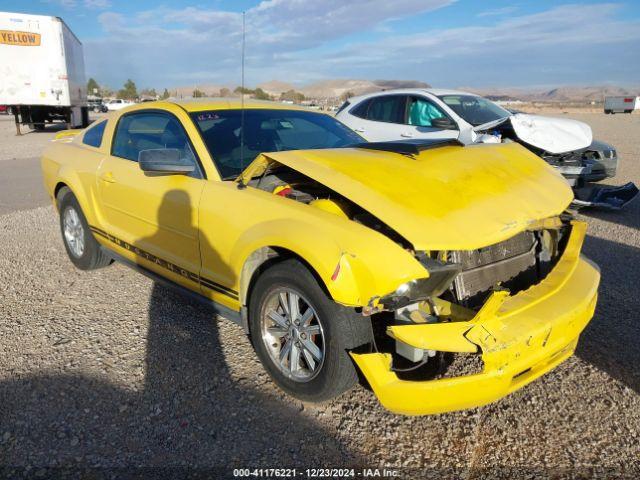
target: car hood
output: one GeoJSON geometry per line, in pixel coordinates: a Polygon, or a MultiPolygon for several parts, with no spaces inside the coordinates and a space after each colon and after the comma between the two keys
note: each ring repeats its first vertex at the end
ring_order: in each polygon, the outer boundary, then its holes
{"type": "Polygon", "coordinates": [[[559,154],[581,149],[588,147],[593,140],[591,128],[586,123],[575,120],[520,113],[496,121],[487,123],[474,128],[476,132],[489,130],[509,121],[517,137],[522,141],[537,148],[553,154],[559,154]]]}
{"type": "Polygon", "coordinates": [[[423,151],[414,156],[362,148],[288,151],[262,154],[246,169],[241,178],[245,181],[265,169],[269,163],[276,162],[290,167],[330,188],[376,216],[404,237],[418,250],[444,250],[481,248],[504,240],[527,228],[533,222],[562,213],[571,202],[573,194],[563,177],[545,162],[517,143],[489,145],[449,146],[423,151]]]}

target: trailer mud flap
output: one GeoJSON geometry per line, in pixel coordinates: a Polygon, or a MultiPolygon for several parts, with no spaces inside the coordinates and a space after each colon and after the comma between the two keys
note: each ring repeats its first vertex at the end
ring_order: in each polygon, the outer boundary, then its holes
{"type": "Polygon", "coordinates": [[[575,189],[575,198],[571,205],[580,208],[585,207],[618,210],[623,208],[630,202],[638,196],[639,189],[632,181],[622,186],[616,187],[593,185],[575,189]]]}

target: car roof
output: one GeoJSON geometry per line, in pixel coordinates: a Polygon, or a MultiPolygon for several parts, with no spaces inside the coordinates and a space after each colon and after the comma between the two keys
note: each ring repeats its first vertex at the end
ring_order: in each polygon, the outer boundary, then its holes
{"type": "Polygon", "coordinates": [[[378,91],[350,98],[349,101],[357,101],[381,95],[396,94],[414,94],[418,95],[426,93],[436,96],[451,95],[469,95],[478,96],[473,93],[450,89],[420,88],[402,88],[400,89],[393,89],[378,91]]]}
{"type": "Polygon", "coordinates": [[[291,110],[311,111],[318,112],[303,107],[294,105],[268,101],[263,101],[251,99],[245,99],[243,103],[240,98],[208,98],[210,99],[167,100],[167,102],[172,103],[181,107],[188,112],[194,112],[210,110],[242,109],[240,108],[251,109],[268,109],[291,110]]]}

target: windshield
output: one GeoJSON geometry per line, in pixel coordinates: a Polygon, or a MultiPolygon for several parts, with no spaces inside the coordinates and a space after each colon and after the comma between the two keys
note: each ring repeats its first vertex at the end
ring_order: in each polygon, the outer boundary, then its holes
{"type": "Polygon", "coordinates": [[[335,148],[365,141],[340,122],[325,114],[304,111],[271,109],[244,109],[244,148],[241,148],[241,137],[242,109],[196,112],[191,115],[200,132],[209,152],[223,179],[235,179],[260,153],[290,150],[335,148]]]}
{"type": "Polygon", "coordinates": [[[444,95],[438,97],[457,114],[466,121],[473,126],[477,126],[510,116],[510,112],[494,103],[484,98],[473,95],[444,95]]]}

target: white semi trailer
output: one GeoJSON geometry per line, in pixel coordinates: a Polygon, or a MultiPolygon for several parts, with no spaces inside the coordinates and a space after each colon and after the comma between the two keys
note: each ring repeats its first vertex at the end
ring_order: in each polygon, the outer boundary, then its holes
{"type": "Polygon", "coordinates": [[[8,110],[14,113],[18,132],[20,124],[25,124],[34,129],[43,129],[47,123],[58,121],[66,123],[69,128],[86,126],[88,122],[87,96],[82,43],[59,17],[0,12],[0,105],[6,105],[8,110]]]}
{"type": "Polygon", "coordinates": [[[609,96],[605,97],[604,106],[604,113],[608,114],[623,113],[633,113],[634,110],[640,109],[640,97],[636,96],[609,96]]]}

